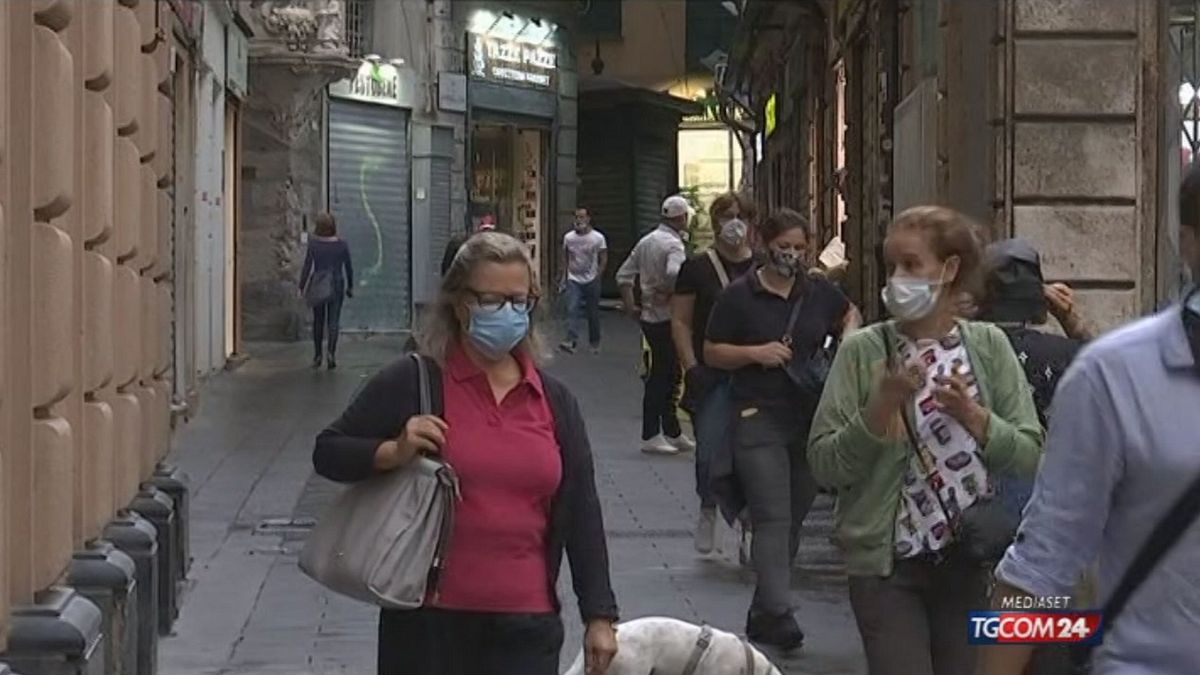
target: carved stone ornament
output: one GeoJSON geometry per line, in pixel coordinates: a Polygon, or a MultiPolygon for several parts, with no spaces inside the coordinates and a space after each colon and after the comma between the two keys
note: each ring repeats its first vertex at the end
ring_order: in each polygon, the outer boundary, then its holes
{"type": "Polygon", "coordinates": [[[343,18],[344,6],[342,0],[251,0],[252,18],[264,29],[252,43],[252,49],[260,52],[283,51],[299,54],[346,56],[348,51],[343,32],[343,18]]]}

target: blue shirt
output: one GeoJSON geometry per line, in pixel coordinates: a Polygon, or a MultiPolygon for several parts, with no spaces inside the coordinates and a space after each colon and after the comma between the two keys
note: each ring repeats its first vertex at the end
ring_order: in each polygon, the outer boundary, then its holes
{"type": "MultiPolygon", "coordinates": [[[[1200,382],[1178,305],[1118,330],[1084,347],[1056,389],[1044,459],[1017,538],[996,570],[998,579],[1035,596],[1068,596],[1087,566],[1098,559],[1100,599],[1109,597],[1151,531],[1200,473],[1200,382]]],[[[1094,675],[1192,675],[1200,670],[1200,525],[1194,524],[1136,591],[1095,654],[1094,675]]]]}
{"type": "Polygon", "coordinates": [[[353,289],[353,272],[349,249],[345,241],[340,239],[319,239],[314,237],[309,239],[306,257],[303,265],[299,287],[304,288],[307,284],[310,275],[316,271],[332,270],[334,286],[340,290],[348,287],[353,289]],[[343,268],[345,273],[343,277],[343,268]]]}

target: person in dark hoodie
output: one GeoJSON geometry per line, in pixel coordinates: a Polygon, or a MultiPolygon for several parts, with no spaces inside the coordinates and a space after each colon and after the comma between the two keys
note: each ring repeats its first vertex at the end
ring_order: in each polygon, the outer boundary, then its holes
{"type": "MultiPolygon", "coordinates": [[[[1078,352],[1091,337],[1091,331],[1075,310],[1072,292],[1063,284],[1045,284],[1039,254],[1032,243],[1021,237],[994,242],[986,248],[984,295],[978,301],[976,318],[996,324],[1007,336],[1030,384],[1037,413],[1043,428],[1048,427],[1051,404],[1059,381],[1078,352]],[[1057,335],[1041,329],[1052,315],[1060,322],[1066,335],[1057,335]]],[[[1032,493],[1033,481],[997,476],[997,495],[1013,512],[1020,513],[1032,493]]]]}
{"type": "Polygon", "coordinates": [[[1042,424],[1047,424],[1049,409],[1057,383],[1077,352],[1091,336],[1091,332],[1075,310],[1071,290],[1062,284],[1045,285],[1038,250],[1027,240],[1019,237],[995,242],[987,247],[985,291],[977,318],[994,323],[1005,331],[1026,372],[1042,424]],[[1049,322],[1049,315],[1055,315],[1067,336],[1053,334],[1037,328],[1049,322]]]}

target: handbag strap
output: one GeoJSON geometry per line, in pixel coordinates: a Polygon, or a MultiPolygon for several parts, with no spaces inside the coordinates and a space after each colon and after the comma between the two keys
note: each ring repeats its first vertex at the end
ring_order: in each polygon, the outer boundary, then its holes
{"type": "Polygon", "coordinates": [[[730,279],[727,271],[724,265],[715,249],[711,247],[707,249],[706,254],[713,267],[722,288],[726,288],[730,284],[730,279]]]}
{"type": "Polygon", "coordinates": [[[420,354],[415,353],[411,355],[415,361],[417,368],[417,372],[419,403],[418,414],[423,415],[431,414],[432,408],[432,396],[429,381],[429,370],[427,362],[420,354]]]}
{"type": "Polygon", "coordinates": [[[417,369],[417,381],[419,406],[417,414],[442,416],[444,412],[444,404],[441,383],[441,371],[437,364],[414,351],[410,356],[415,362],[417,369]]]}
{"type": "MultiPolygon", "coordinates": [[[[908,444],[914,456],[921,462],[920,452],[921,442],[912,426],[906,411],[902,409],[899,413],[908,440],[908,444]]],[[[895,355],[893,341],[894,337],[887,324],[881,324],[881,331],[885,349],[886,359],[885,368],[891,368],[895,355]]],[[[942,513],[946,517],[947,523],[951,528],[955,528],[957,524],[957,519],[952,518],[939,490],[930,487],[930,491],[934,494],[942,513]]]]}

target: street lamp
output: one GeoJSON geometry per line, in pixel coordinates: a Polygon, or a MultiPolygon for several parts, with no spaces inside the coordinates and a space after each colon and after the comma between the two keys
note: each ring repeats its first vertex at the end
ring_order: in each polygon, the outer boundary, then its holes
{"type": "Polygon", "coordinates": [[[739,5],[732,0],[724,0],[721,4],[723,8],[736,18],[740,17],[741,13],[739,5]]]}

